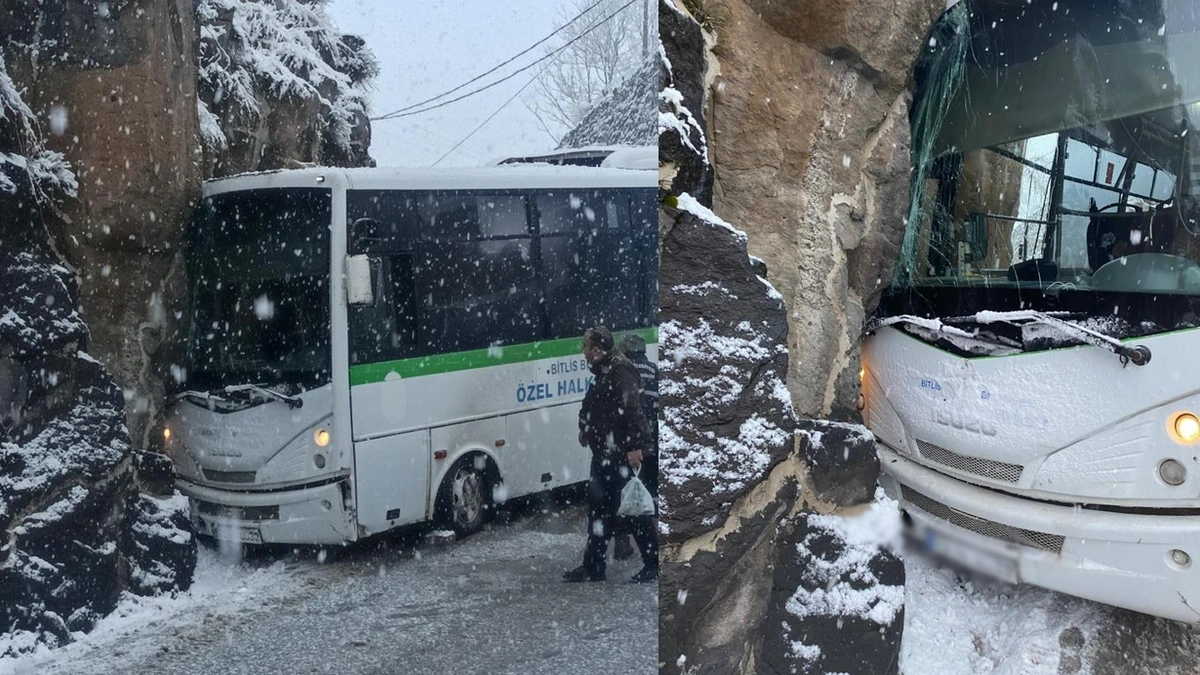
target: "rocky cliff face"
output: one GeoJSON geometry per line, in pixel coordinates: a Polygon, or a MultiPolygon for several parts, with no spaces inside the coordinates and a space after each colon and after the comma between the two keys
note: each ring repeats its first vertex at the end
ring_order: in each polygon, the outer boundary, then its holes
{"type": "Polygon", "coordinates": [[[710,101],[711,152],[716,172],[714,209],[747,231],[750,253],[766,260],[772,282],[784,297],[790,321],[788,386],[802,415],[851,418],[857,396],[858,340],[864,315],[872,311],[890,275],[902,232],[908,185],[907,85],[911,67],[928,25],[944,5],[944,0],[817,2],[772,2],[768,0],[706,0],[700,4],[715,35],[714,53],[720,70],[713,73],[710,101]]]}
{"type": "Polygon", "coordinates": [[[186,526],[185,503],[173,496],[172,484],[151,483],[134,466],[142,459],[132,452],[125,423],[123,393],[103,366],[86,351],[90,332],[78,312],[79,288],[73,271],[63,264],[51,245],[44,214],[73,207],[77,180],[61,154],[45,149],[33,111],[23,102],[0,57],[0,624],[9,635],[8,647],[0,647],[0,658],[11,652],[67,643],[74,632],[87,630],[114,607],[122,591],[149,594],[188,588],[195,559],[195,544],[186,526]]]}
{"type": "Polygon", "coordinates": [[[366,164],[369,135],[361,94],[375,67],[358,42],[334,34],[318,1],[81,0],[77,2],[0,0],[0,111],[0,622],[10,651],[64,643],[112,609],[122,592],[149,594],[188,588],[195,562],[195,544],[186,521],[186,500],[174,494],[170,461],[144,452],[174,364],[180,363],[185,310],[184,234],[204,177],[217,173],[280,168],[307,162],[347,165],[366,164]]]}
{"type": "Polygon", "coordinates": [[[788,385],[790,335],[796,320],[788,302],[772,285],[772,267],[752,255],[756,234],[738,229],[758,221],[762,214],[744,213],[741,220],[728,219],[711,200],[713,168],[723,175],[713,127],[705,124],[705,94],[719,64],[708,52],[712,39],[680,4],[664,0],[660,6],[660,33],[663,45],[659,110],[660,154],[660,257],[661,529],[664,562],[660,583],[660,658],[666,673],[894,673],[903,617],[903,565],[893,551],[899,524],[895,506],[875,496],[874,440],[862,426],[797,418],[788,385]],[[854,517],[815,513],[866,504],[854,517]]]}

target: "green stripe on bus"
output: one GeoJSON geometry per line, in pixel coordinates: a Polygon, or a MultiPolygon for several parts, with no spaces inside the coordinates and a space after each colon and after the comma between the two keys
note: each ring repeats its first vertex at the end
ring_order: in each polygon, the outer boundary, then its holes
{"type": "MultiPolygon", "coordinates": [[[[493,349],[484,349],[350,366],[350,385],[354,386],[384,381],[392,372],[402,378],[407,378],[546,359],[581,355],[581,337],[570,338],[504,346],[493,349]]],[[[634,333],[641,335],[648,343],[657,343],[657,327],[616,332],[618,342],[623,336],[634,333]]]]}

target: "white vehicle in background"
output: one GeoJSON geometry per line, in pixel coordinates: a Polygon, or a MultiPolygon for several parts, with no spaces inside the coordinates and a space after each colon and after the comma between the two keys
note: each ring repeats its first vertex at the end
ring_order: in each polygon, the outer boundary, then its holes
{"type": "Polygon", "coordinates": [[[918,542],[978,571],[1164,617],[1200,622],[1200,281],[1200,3],[1194,1],[1054,3],[963,0],[949,8],[932,28],[915,71],[912,198],[897,273],[864,342],[863,401],[865,421],[878,439],[884,487],[900,504],[918,542]]]}
{"type": "Polygon", "coordinates": [[[656,345],[657,287],[656,172],[576,167],[503,166],[474,169],[310,169],[246,175],[208,182],[190,246],[192,324],[185,381],[163,423],[163,448],[176,464],[179,487],[190,499],[197,532],[252,543],[336,544],[350,542],[400,526],[438,519],[466,535],[482,527],[492,503],[587,480],[589,454],[576,443],[578,408],[591,376],[579,351],[582,332],[594,324],[639,333],[656,345]]]}

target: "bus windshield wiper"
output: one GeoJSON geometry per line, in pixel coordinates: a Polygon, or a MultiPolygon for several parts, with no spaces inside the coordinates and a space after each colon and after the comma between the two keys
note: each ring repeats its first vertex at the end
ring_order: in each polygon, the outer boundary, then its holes
{"type": "Polygon", "coordinates": [[[185,398],[202,400],[203,401],[215,401],[221,403],[229,402],[227,400],[210,392],[191,390],[186,390],[173,396],[171,400],[176,401],[185,398]]]}
{"type": "Polygon", "coordinates": [[[219,391],[226,393],[233,393],[247,391],[253,391],[263,393],[279,399],[287,403],[288,407],[292,409],[303,407],[303,400],[296,396],[290,396],[256,384],[242,384],[240,385],[230,385],[223,388],[219,391]]]}
{"type": "Polygon", "coordinates": [[[874,318],[868,321],[864,329],[865,334],[871,333],[880,328],[903,323],[935,333],[942,333],[951,338],[958,338],[987,344],[999,348],[999,354],[1021,352],[1020,346],[1000,339],[994,336],[981,334],[977,331],[971,332],[948,324],[955,320],[920,317],[913,315],[899,315],[882,318],[874,318]]]}
{"type": "Polygon", "coordinates": [[[1054,328],[1070,337],[1114,353],[1122,359],[1123,365],[1131,362],[1135,365],[1144,366],[1151,360],[1151,351],[1143,345],[1129,346],[1116,339],[1045,313],[1032,310],[1004,311],[981,311],[972,316],[948,318],[943,320],[947,323],[971,323],[983,324],[999,322],[1029,321],[1054,328]]]}

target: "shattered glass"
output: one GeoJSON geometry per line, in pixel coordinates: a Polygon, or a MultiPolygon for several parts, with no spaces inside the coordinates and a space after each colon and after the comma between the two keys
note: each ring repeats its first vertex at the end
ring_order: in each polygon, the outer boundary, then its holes
{"type": "Polygon", "coordinates": [[[1195,325],[1200,293],[1200,143],[1195,128],[1200,118],[1200,22],[1192,5],[1176,0],[1158,2],[1014,3],[991,0],[965,0],[946,12],[933,28],[916,67],[916,89],[911,113],[913,174],[904,240],[882,315],[960,316],[987,311],[1060,311],[1074,320],[1120,317],[1101,328],[1117,338],[1195,325]]]}

